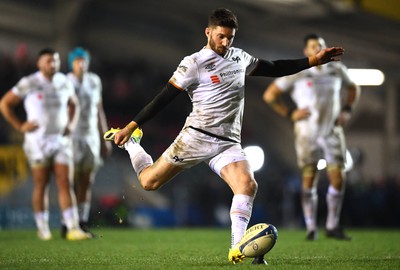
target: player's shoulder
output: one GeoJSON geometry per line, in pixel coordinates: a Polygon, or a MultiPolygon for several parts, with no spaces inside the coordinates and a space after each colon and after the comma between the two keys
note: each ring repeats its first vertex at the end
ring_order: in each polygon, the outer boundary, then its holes
{"type": "Polygon", "coordinates": [[[38,83],[40,80],[40,72],[38,71],[35,72],[30,74],[22,77],[20,80],[21,81],[22,81],[33,84],[36,83],[38,83]]]}
{"type": "Polygon", "coordinates": [[[203,48],[202,50],[198,51],[184,57],[182,61],[190,64],[194,64],[198,62],[202,59],[206,57],[206,52],[203,48]]]}
{"type": "Polygon", "coordinates": [[[240,48],[236,47],[230,47],[229,51],[232,53],[242,53],[240,54],[246,53],[246,54],[248,53],[244,50],[240,48]]]}
{"type": "Polygon", "coordinates": [[[39,86],[41,81],[40,79],[40,75],[39,71],[33,73],[22,77],[18,82],[13,88],[14,93],[18,93],[18,95],[21,95],[23,92],[23,96],[24,95],[30,91],[28,90],[35,88],[39,86]]]}
{"type": "Polygon", "coordinates": [[[248,52],[241,48],[235,47],[231,47],[229,50],[229,54],[232,55],[240,55],[244,57],[253,57],[251,53],[248,52]]]}
{"type": "Polygon", "coordinates": [[[53,80],[58,80],[63,81],[67,80],[67,76],[63,73],[59,72],[56,72],[53,77],[53,80]]]}
{"type": "Polygon", "coordinates": [[[184,57],[179,64],[178,69],[186,71],[189,70],[197,69],[202,61],[204,61],[203,58],[202,51],[201,51],[190,54],[184,57]]]}
{"type": "Polygon", "coordinates": [[[86,74],[88,78],[89,79],[93,81],[98,82],[100,81],[100,79],[99,75],[93,72],[87,72],[86,74]]]}
{"type": "Polygon", "coordinates": [[[57,88],[62,89],[66,88],[70,89],[74,89],[73,86],[72,82],[68,79],[67,75],[64,74],[60,72],[58,72],[54,74],[53,79],[53,85],[57,88]]]}
{"type": "Polygon", "coordinates": [[[21,78],[18,84],[19,87],[34,88],[44,83],[44,76],[42,75],[40,71],[35,71],[37,72],[32,73],[21,78]]]}

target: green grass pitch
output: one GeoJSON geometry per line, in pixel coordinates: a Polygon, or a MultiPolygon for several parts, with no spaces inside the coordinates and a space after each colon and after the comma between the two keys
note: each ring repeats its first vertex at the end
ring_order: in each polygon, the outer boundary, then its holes
{"type": "Polygon", "coordinates": [[[6,230],[0,231],[0,269],[82,269],[86,270],[95,269],[161,269],[165,270],[206,269],[259,269],[263,268],[276,269],[400,269],[400,230],[349,230],[348,233],[354,238],[349,242],[339,241],[325,238],[321,230],[318,241],[312,242],[305,241],[305,232],[300,230],[279,230],[279,236],[277,244],[266,256],[270,266],[257,266],[251,265],[252,258],[248,258],[242,263],[235,265],[230,264],[227,259],[230,231],[223,229],[156,229],[152,230],[101,228],[94,231],[98,237],[89,241],[68,242],[59,238],[59,231],[53,231],[53,240],[45,242],[38,240],[34,230],[6,230]]]}

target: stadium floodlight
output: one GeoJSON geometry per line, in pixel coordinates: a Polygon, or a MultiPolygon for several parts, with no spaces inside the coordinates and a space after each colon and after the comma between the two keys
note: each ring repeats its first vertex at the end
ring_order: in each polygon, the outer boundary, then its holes
{"type": "Polygon", "coordinates": [[[381,71],[377,69],[348,69],[348,72],[350,77],[357,85],[364,86],[377,86],[382,85],[385,79],[384,73],[381,71]]]}
{"type": "Polygon", "coordinates": [[[324,159],[320,159],[317,164],[317,168],[318,170],[322,170],[326,168],[327,164],[326,160],[324,159]]]}
{"type": "Polygon", "coordinates": [[[354,166],[354,162],[350,152],[349,150],[346,150],[346,158],[344,168],[345,166],[344,171],[346,172],[350,171],[353,167],[354,166]]]}
{"type": "Polygon", "coordinates": [[[261,147],[257,146],[249,146],[244,148],[244,151],[249,160],[250,166],[253,172],[257,171],[258,170],[263,166],[264,162],[264,152],[261,147]]]}
{"type": "MultiPolygon", "coordinates": [[[[349,150],[346,150],[346,158],[344,166],[344,170],[345,172],[350,171],[353,167],[354,163],[353,159],[349,150]]],[[[322,170],[326,168],[327,167],[327,163],[325,159],[320,159],[317,164],[317,168],[318,170],[322,170]]]]}

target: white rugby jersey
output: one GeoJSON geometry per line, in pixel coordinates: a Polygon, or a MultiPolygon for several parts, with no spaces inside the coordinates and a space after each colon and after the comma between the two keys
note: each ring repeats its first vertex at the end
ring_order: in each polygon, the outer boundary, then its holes
{"type": "Polygon", "coordinates": [[[303,120],[295,122],[296,133],[312,136],[325,135],[331,132],[335,122],[339,115],[341,108],[341,97],[340,92],[343,87],[347,87],[353,83],[349,77],[345,66],[338,62],[332,62],[318,67],[314,67],[289,76],[279,78],[275,80],[276,85],[283,91],[287,91],[291,90],[291,96],[298,108],[308,108],[311,113],[310,118],[303,120]]]}
{"type": "Polygon", "coordinates": [[[191,126],[240,142],[244,103],[244,97],[245,75],[249,74],[255,67],[258,60],[241,49],[231,47],[223,58],[211,49],[204,48],[197,52],[184,58],[181,62],[169,82],[180,88],[186,90],[192,102],[193,108],[185,123],[185,127],[191,126]]]}
{"type": "Polygon", "coordinates": [[[71,82],[67,79],[65,75],[61,73],[56,73],[50,82],[40,71],[36,72],[23,78],[12,88],[12,92],[24,100],[24,106],[27,116],[27,120],[37,122],[39,127],[35,131],[25,133],[25,136],[35,136],[40,137],[44,135],[58,135],[63,134],[68,123],[68,101],[74,94],[74,89],[71,82]]]}
{"type": "Polygon", "coordinates": [[[98,105],[102,98],[102,86],[100,78],[95,74],[90,72],[86,72],[83,76],[82,82],[80,82],[76,76],[72,73],[67,73],[67,78],[74,84],[75,92],[79,100],[80,108],[80,112],[78,122],[73,134],[75,136],[98,135],[98,105]]]}

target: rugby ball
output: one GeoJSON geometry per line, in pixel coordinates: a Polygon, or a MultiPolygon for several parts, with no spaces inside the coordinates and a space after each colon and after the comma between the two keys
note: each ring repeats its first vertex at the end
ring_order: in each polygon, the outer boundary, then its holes
{"type": "Polygon", "coordinates": [[[263,223],[259,223],[247,229],[245,233],[239,243],[239,250],[247,257],[252,257],[263,256],[273,248],[276,242],[278,237],[278,232],[274,225],[263,223]]]}

